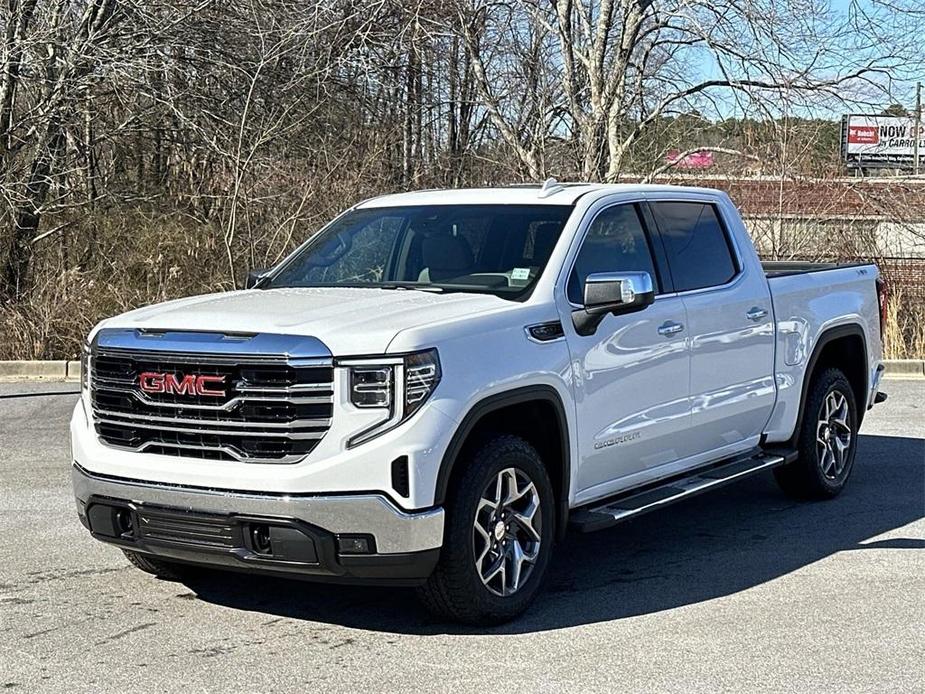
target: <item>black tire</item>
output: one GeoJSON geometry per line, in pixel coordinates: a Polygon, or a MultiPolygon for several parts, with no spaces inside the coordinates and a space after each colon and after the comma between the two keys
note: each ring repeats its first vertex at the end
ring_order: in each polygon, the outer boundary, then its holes
{"type": "MultiPolygon", "coordinates": [[[[799,456],[797,460],[774,470],[776,480],[783,491],[794,498],[803,499],[830,499],[836,497],[844,488],[853,469],[857,446],[858,418],[857,406],[852,387],[843,372],[836,368],[829,368],[815,376],[808,392],[797,443],[799,456]],[[821,421],[826,413],[825,409],[830,396],[840,402],[842,397],[846,405],[849,442],[844,454],[842,467],[834,474],[835,466],[826,455],[823,445],[818,442],[817,434],[830,439],[828,427],[823,427],[821,421]],[[826,469],[827,461],[829,464],[828,475],[826,469]]],[[[830,428],[834,431],[842,431],[841,425],[830,428]]]]}
{"type": "MultiPolygon", "coordinates": [[[[457,464],[464,467],[461,475],[450,490],[445,508],[447,513],[443,547],[438,565],[426,584],[418,589],[418,595],[427,609],[438,618],[476,625],[493,625],[509,621],[526,610],[541,587],[549,562],[555,535],[555,499],[547,471],[537,451],[526,440],[510,435],[496,435],[488,438],[457,464]],[[488,513],[491,519],[503,511],[480,505],[483,495],[499,476],[510,475],[510,470],[514,470],[515,485],[522,483],[522,489],[530,489],[527,480],[533,484],[540,510],[539,528],[534,528],[540,544],[535,547],[535,558],[521,585],[508,595],[497,594],[499,583],[485,584],[476,566],[477,552],[484,557],[483,562],[502,562],[500,543],[507,543],[510,556],[514,556],[514,540],[523,548],[522,540],[505,535],[504,539],[493,536],[481,541],[474,527],[477,515],[488,513]],[[490,544],[497,544],[499,554],[486,554],[490,544]],[[486,543],[477,550],[478,542],[486,543]]],[[[520,532],[523,526],[512,522],[513,532],[520,532]]],[[[500,582],[509,580],[502,574],[500,582]]]]}
{"type": "Polygon", "coordinates": [[[122,551],[130,563],[140,570],[166,580],[175,581],[179,581],[186,576],[187,570],[183,565],[165,561],[155,558],[145,554],[123,549],[122,551]]]}

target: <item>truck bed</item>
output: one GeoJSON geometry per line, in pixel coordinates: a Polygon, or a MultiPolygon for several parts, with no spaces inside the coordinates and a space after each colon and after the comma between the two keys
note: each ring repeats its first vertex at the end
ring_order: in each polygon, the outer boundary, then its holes
{"type": "Polygon", "coordinates": [[[835,326],[858,326],[867,348],[867,367],[865,375],[869,383],[874,378],[881,354],[878,294],[876,284],[878,273],[876,265],[868,263],[831,263],[792,262],[762,262],[769,287],[777,329],[777,340],[774,372],[779,385],[778,402],[766,432],[768,442],[787,441],[797,423],[803,378],[806,374],[809,359],[823,332],[835,326]]]}

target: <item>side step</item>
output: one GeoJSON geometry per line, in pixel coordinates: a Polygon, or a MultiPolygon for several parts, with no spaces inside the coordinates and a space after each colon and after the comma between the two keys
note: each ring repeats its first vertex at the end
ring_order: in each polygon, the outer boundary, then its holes
{"type": "Polygon", "coordinates": [[[635,490],[606,500],[598,505],[577,509],[570,515],[570,525],[582,532],[590,532],[610,527],[623,521],[663,507],[706,491],[711,490],[783,464],[793,457],[779,453],[758,452],[743,458],[736,458],[712,467],[703,468],[685,477],[671,479],[642,491],[635,490]]]}

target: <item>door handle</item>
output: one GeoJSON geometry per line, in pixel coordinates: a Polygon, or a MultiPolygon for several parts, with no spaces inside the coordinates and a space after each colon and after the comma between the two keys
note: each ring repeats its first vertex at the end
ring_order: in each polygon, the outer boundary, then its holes
{"type": "Polygon", "coordinates": [[[658,333],[664,336],[672,335],[681,332],[684,328],[683,324],[671,321],[667,321],[658,328],[658,333]]]}
{"type": "Polygon", "coordinates": [[[746,316],[749,320],[756,321],[760,320],[768,315],[768,310],[758,307],[753,307],[747,311],[746,316]]]}

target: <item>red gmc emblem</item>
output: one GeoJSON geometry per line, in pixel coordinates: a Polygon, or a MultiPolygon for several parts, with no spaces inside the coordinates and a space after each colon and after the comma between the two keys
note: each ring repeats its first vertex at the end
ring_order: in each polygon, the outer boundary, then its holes
{"type": "Polygon", "coordinates": [[[151,372],[144,372],[139,375],[139,387],[143,392],[151,394],[169,394],[195,396],[224,397],[226,393],[224,389],[220,390],[208,387],[212,385],[222,385],[225,381],[226,376],[190,374],[179,376],[180,375],[151,372]]]}

